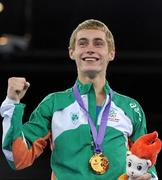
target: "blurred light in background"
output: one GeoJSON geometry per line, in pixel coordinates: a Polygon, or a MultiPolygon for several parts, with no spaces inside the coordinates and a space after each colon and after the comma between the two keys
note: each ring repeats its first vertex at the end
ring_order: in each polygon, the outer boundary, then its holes
{"type": "Polygon", "coordinates": [[[0,13],[4,10],[4,6],[0,1],[0,13]]]}
{"type": "Polygon", "coordinates": [[[0,46],[3,46],[7,44],[8,42],[8,38],[4,36],[0,37],[0,46]]]}
{"type": "Polygon", "coordinates": [[[28,49],[30,41],[30,36],[19,36],[7,34],[3,34],[5,35],[0,36],[0,53],[3,54],[7,53],[8,54],[13,53],[19,51],[24,51],[28,49]]]}
{"type": "Polygon", "coordinates": [[[18,0],[6,1],[0,0],[0,54],[12,54],[12,53],[25,51],[29,48],[32,36],[31,30],[32,10],[32,0],[23,0],[20,2],[16,1],[18,0]]]}

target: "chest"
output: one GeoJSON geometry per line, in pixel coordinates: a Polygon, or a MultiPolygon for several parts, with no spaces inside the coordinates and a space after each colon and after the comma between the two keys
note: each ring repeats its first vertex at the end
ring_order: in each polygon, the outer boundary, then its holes
{"type": "MultiPolygon", "coordinates": [[[[81,107],[79,106],[77,102],[74,102],[74,103],[67,107],[61,110],[57,111],[53,114],[51,128],[52,126],[52,133],[53,141],[59,136],[64,133],[71,130],[75,130],[79,128],[80,126],[84,126],[84,125],[89,127],[88,120],[88,119],[85,113],[81,107]]],[[[116,106],[115,105],[114,103],[111,103],[111,105],[107,121],[107,126],[114,128],[122,132],[125,136],[129,136],[132,132],[132,124],[130,119],[126,116],[124,111],[116,106]]],[[[103,112],[104,110],[104,106],[100,111],[98,115],[96,123],[94,122],[97,125],[95,126],[100,126],[103,112]]],[[[97,112],[93,112],[94,114],[97,112]]],[[[97,109],[93,110],[96,111],[96,110],[97,109]]]]}

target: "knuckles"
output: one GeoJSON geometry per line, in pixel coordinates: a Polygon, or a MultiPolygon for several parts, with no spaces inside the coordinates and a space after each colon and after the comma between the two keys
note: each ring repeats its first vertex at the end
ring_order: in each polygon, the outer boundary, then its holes
{"type": "Polygon", "coordinates": [[[23,91],[26,86],[27,83],[25,78],[23,77],[12,77],[8,79],[8,89],[12,91],[18,91],[16,90],[20,91],[23,91]]]}

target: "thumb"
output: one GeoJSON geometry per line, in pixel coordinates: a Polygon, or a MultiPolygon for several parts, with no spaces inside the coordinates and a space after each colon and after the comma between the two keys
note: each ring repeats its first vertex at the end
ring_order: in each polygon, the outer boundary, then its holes
{"type": "Polygon", "coordinates": [[[26,88],[30,87],[30,83],[28,82],[25,83],[25,88],[26,88]]]}
{"type": "Polygon", "coordinates": [[[27,90],[30,86],[30,83],[29,82],[25,82],[24,89],[26,92],[27,90]]]}

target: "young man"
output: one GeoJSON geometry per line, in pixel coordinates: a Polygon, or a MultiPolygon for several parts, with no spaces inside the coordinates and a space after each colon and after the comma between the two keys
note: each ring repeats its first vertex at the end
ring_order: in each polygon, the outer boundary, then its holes
{"type": "MultiPolygon", "coordinates": [[[[32,113],[28,122],[22,125],[22,121],[24,105],[19,102],[25,94],[30,84],[23,78],[17,78],[13,77],[8,80],[8,86],[7,97],[1,107],[1,114],[4,118],[3,123],[3,151],[9,164],[15,169],[21,169],[31,165],[34,161],[43,151],[47,144],[47,140],[51,139],[52,145],[51,163],[52,173],[51,179],[64,180],[70,179],[73,180],[117,180],[119,176],[125,173],[126,153],[128,149],[128,139],[134,142],[137,138],[146,133],[146,124],[144,112],[138,102],[131,98],[119,94],[111,89],[106,78],[106,72],[109,62],[114,60],[115,52],[115,48],[113,36],[105,24],[97,20],[90,19],[83,22],[73,31],[70,39],[69,52],[70,58],[76,62],[78,77],[73,87],[65,91],[53,93],[44,98],[44,99],[32,113]]],[[[151,174],[157,178],[154,166],[149,172],[137,180],[147,180],[151,179],[151,174]]]]}

